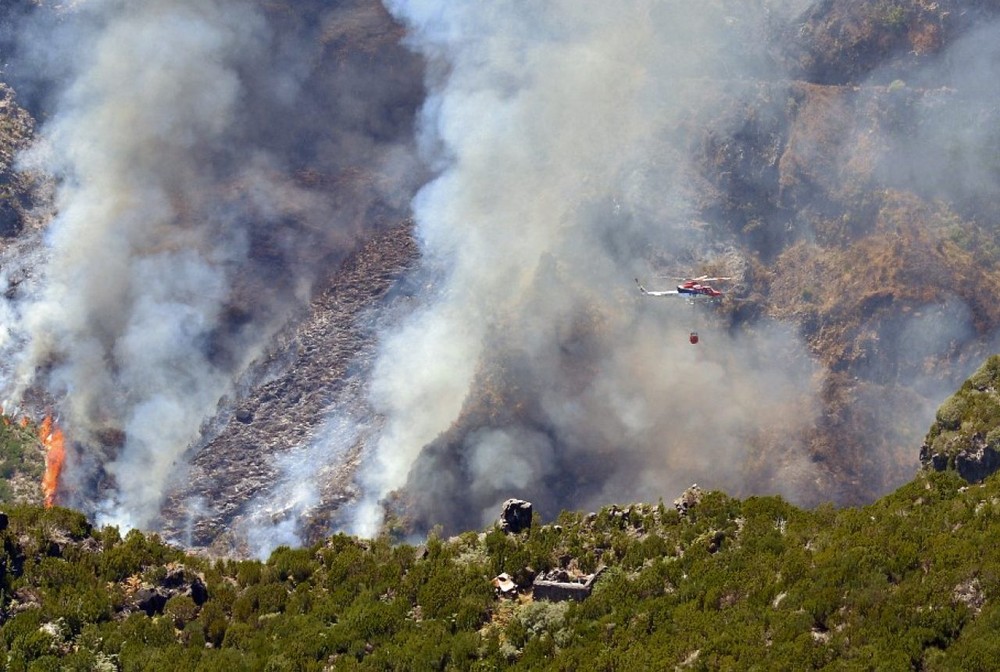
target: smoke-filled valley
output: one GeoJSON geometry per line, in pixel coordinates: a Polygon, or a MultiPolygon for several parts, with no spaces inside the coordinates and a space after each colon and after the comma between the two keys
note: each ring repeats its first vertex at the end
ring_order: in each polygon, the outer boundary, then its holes
{"type": "Polygon", "coordinates": [[[543,516],[615,502],[671,498],[693,482],[740,496],[776,492],[799,504],[866,502],[911,478],[920,443],[939,403],[998,345],[1000,251],[996,240],[998,7],[983,3],[768,0],[688,4],[670,1],[441,3],[416,0],[281,3],[226,0],[89,0],[68,6],[23,1],[0,10],[4,97],[0,104],[0,281],[3,285],[0,381],[5,413],[55,417],[68,441],[56,499],[109,523],[159,531],[175,542],[233,553],[261,553],[339,530],[362,534],[481,527],[511,495],[532,500],[543,516]],[[719,304],[641,295],[634,280],[659,290],[700,275],[729,277],[719,304]]]}

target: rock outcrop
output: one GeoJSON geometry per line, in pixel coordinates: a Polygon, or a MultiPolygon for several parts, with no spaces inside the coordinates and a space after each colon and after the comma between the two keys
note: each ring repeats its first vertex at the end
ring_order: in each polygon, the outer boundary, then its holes
{"type": "Polygon", "coordinates": [[[978,483],[1000,469],[1000,355],[994,355],[987,360],[958,390],[939,407],[935,422],[931,427],[920,449],[919,457],[923,468],[939,471],[954,469],[962,478],[971,483],[978,483]]]}
{"type": "Polygon", "coordinates": [[[698,504],[701,500],[703,493],[700,487],[696,484],[693,484],[683,492],[681,496],[674,500],[673,504],[676,510],[682,515],[686,515],[690,509],[698,504]]]}
{"type": "Polygon", "coordinates": [[[182,566],[168,566],[166,574],[155,585],[147,584],[142,584],[131,596],[124,611],[141,611],[150,616],[162,614],[167,603],[171,598],[180,595],[189,596],[196,606],[202,606],[209,597],[207,588],[201,576],[182,566]]]}
{"type": "Polygon", "coordinates": [[[500,527],[505,533],[512,534],[516,534],[522,531],[530,528],[532,517],[532,504],[526,501],[512,498],[505,501],[503,505],[499,521],[500,527]]]}

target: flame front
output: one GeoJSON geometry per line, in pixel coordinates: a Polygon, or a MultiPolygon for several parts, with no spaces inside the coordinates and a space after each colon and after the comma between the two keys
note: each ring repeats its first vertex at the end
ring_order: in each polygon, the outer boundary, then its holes
{"type": "Polygon", "coordinates": [[[45,459],[45,471],[42,482],[45,506],[49,508],[53,505],[59,482],[59,478],[65,458],[64,436],[61,429],[56,426],[51,417],[46,417],[42,422],[39,433],[41,441],[46,450],[45,459]]]}

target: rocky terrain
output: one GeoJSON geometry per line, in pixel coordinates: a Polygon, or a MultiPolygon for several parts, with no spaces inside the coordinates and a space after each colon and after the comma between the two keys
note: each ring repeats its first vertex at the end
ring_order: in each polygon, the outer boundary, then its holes
{"type": "Polygon", "coordinates": [[[341,455],[319,454],[313,468],[325,471],[326,489],[307,512],[291,510],[294,503],[273,497],[274,481],[280,476],[274,463],[287,451],[321,442],[324,429],[329,425],[328,408],[347,407],[357,414],[369,413],[363,387],[375,344],[370,335],[377,320],[372,308],[390,313],[401,309],[393,304],[407,301],[406,291],[398,286],[401,274],[412,264],[416,251],[409,226],[404,224],[372,239],[340,267],[329,288],[314,299],[301,321],[296,321],[276,338],[271,351],[246,374],[245,397],[212,420],[205,442],[196,448],[192,466],[164,513],[168,535],[189,545],[207,546],[215,542],[215,550],[247,553],[246,547],[226,548],[225,543],[241,543],[240,535],[225,534],[232,528],[243,531],[260,522],[247,509],[247,502],[257,499],[267,503],[268,517],[307,515],[323,520],[353,495],[352,477],[365,441],[360,435],[349,453],[341,455]],[[186,532],[182,524],[191,518],[186,509],[190,500],[211,502],[211,513],[186,532]]]}

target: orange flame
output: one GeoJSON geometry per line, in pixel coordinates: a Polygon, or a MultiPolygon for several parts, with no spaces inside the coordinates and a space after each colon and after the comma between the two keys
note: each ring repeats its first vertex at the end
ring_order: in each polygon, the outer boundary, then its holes
{"type": "Polygon", "coordinates": [[[65,450],[63,433],[54,423],[49,415],[42,422],[39,433],[41,441],[46,450],[45,461],[45,471],[42,482],[46,508],[53,506],[59,482],[59,478],[65,458],[65,450]]]}

